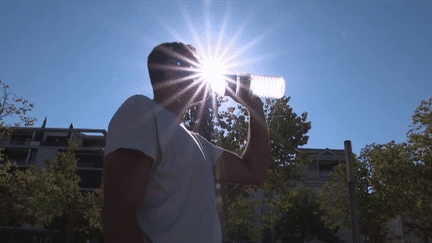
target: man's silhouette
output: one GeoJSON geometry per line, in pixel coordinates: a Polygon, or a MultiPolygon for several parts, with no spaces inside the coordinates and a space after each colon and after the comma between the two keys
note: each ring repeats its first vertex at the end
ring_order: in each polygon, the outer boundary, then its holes
{"type": "Polygon", "coordinates": [[[187,130],[182,122],[185,112],[193,105],[203,105],[208,94],[204,83],[199,80],[199,60],[193,46],[175,42],[162,44],[155,47],[148,57],[148,67],[154,94],[154,100],[142,95],[134,95],[127,99],[120,107],[110,121],[106,142],[103,178],[104,204],[102,211],[103,233],[106,242],[221,242],[221,227],[216,208],[215,183],[225,184],[229,183],[253,185],[261,184],[265,178],[270,158],[268,132],[263,110],[263,105],[259,98],[249,96],[248,92],[242,92],[238,95],[232,95],[233,99],[247,108],[250,114],[250,122],[248,144],[242,157],[212,144],[200,135],[187,130]]]}

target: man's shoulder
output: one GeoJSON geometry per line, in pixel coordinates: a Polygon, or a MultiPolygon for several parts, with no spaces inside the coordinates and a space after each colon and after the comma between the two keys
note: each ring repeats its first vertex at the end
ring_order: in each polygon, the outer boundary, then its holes
{"type": "Polygon", "coordinates": [[[155,107],[154,101],[144,95],[136,94],[126,99],[113,116],[110,122],[110,127],[112,124],[127,123],[137,121],[137,119],[141,119],[143,115],[146,116],[150,116],[152,112],[149,112],[155,107]]]}
{"type": "Polygon", "coordinates": [[[139,94],[135,94],[126,99],[120,107],[119,106],[118,112],[125,112],[130,113],[141,112],[139,113],[153,109],[156,105],[154,101],[146,96],[139,94]]]}
{"type": "Polygon", "coordinates": [[[145,96],[141,94],[136,94],[129,97],[129,98],[124,101],[123,105],[127,104],[136,105],[142,105],[143,103],[150,104],[154,104],[154,101],[146,96],[145,96]]]}

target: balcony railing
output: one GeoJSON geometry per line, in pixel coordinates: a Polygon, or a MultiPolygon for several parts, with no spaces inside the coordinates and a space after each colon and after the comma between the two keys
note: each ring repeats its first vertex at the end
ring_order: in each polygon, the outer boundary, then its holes
{"type": "Polygon", "coordinates": [[[323,180],[329,180],[330,178],[329,174],[334,171],[321,171],[320,174],[320,179],[323,180]]]}
{"type": "Polygon", "coordinates": [[[37,146],[41,143],[38,141],[16,141],[4,140],[0,140],[0,146],[37,146]]]}
{"type": "Polygon", "coordinates": [[[0,161],[0,164],[6,164],[9,160],[11,163],[16,162],[17,164],[18,165],[27,165],[27,160],[25,159],[10,159],[6,158],[5,160],[0,161]]]}
{"type": "MultiPolygon", "coordinates": [[[[42,146],[63,147],[69,147],[68,141],[16,141],[4,140],[0,140],[0,147],[5,146],[42,146]]],[[[104,148],[105,146],[105,141],[98,141],[96,142],[86,142],[81,145],[79,145],[80,148],[93,149],[104,148]]]]}

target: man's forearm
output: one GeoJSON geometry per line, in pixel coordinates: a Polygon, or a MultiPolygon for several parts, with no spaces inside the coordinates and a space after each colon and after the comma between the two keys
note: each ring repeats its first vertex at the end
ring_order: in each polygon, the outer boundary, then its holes
{"type": "Polygon", "coordinates": [[[103,232],[104,242],[108,243],[121,242],[129,242],[146,243],[142,235],[141,230],[136,219],[133,215],[129,216],[103,207],[102,211],[102,215],[103,232]]]}
{"type": "Polygon", "coordinates": [[[255,175],[259,183],[262,183],[265,179],[269,165],[270,159],[270,151],[269,138],[268,127],[266,122],[262,105],[258,105],[253,107],[248,108],[249,114],[249,129],[247,146],[243,154],[243,158],[250,168],[255,175]]]}

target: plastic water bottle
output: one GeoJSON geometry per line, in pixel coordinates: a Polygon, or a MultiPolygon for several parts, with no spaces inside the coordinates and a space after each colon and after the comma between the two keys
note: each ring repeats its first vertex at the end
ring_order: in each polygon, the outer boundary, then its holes
{"type": "Polygon", "coordinates": [[[228,96],[230,91],[236,94],[238,94],[241,88],[248,90],[250,94],[260,97],[269,98],[273,98],[278,99],[283,97],[285,93],[286,83],[283,77],[274,76],[256,75],[249,74],[243,75],[235,75],[229,74],[225,76],[225,89],[222,93],[228,96]]]}

